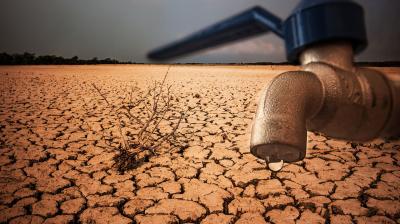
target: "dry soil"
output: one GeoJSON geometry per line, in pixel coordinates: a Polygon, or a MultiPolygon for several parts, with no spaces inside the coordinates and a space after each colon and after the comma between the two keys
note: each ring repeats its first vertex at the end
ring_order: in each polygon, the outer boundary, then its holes
{"type": "MultiPolygon", "coordinates": [[[[181,125],[180,131],[188,137],[188,147],[183,150],[166,150],[164,154],[152,157],[149,161],[136,169],[121,174],[113,167],[116,150],[106,144],[102,138],[104,131],[118,138],[114,117],[109,117],[104,101],[90,88],[93,82],[106,92],[111,102],[118,103],[128,87],[136,82],[141,89],[164,77],[168,65],[120,65],[116,66],[30,66],[0,67],[0,223],[67,223],[71,222],[94,223],[268,223],[400,223],[400,141],[385,141],[380,139],[361,144],[335,140],[309,132],[307,156],[303,161],[285,165],[280,172],[273,173],[266,169],[265,162],[256,158],[249,153],[250,126],[255,111],[257,94],[273,76],[295,67],[250,66],[171,66],[167,79],[179,101],[193,108],[181,125]]],[[[390,68],[385,71],[399,73],[400,69],[390,68]]]]}

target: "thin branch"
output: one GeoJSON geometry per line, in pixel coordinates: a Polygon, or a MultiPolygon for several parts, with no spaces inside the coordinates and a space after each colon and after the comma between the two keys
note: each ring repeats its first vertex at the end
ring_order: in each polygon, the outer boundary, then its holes
{"type": "Polygon", "coordinates": [[[139,132],[138,135],[138,137],[140,141],[143,140],[143,134],[147,129],[155,117],[158,112],[158,106],[159,106],[158,102],[160,97],[162,93],[164,84],[170,68],[170,65],[161,83],[157,84],[157,81],[155,84],[154,88],[153,88],[155,93],[153,96],[153,106],[150,117],[149,118],[142,128],[139,132]],[[156,93],[157,89],[157,85],[158,86],[160,90],[158,91],[160,92],[156,93]]]}
{"type": "Polygon", "coordinates": [[[114,111],[115,114],[116,112],[118,123],[118,129],[120,133],[124,145],[126,150],[130,149],[129,148],[129,143],[126,139],[123,133],[121,126],[122,123],[120,118],[118,114],[115,110],[114,108],[109,102],[106,97],[97,86],[93,83],[92,84],[92,85],[95,89],[102,97],[106,102],[109,105],[110,109],[114,111]]]}
{"type": "Polygon", "coordinates": [[[122,106],[121,109],[125,109],[127,113],[127,115],[125,114],[130,120],[131,118],[135,120],[135,121],[141,125],[143,125],[143,122],[136,116],[134,116],[126,106],[122,106]]]}
{"type": "Polygon", "coordinates": [[[156,140],[156,142],[159,142],[154,146],[152,147],[157,148],[165,141],[163,140],[165,140],[172,136],[173,135],[174,135],[179,126],[184,115],[181,112],[181,115],[176,125],[172,131],[168,134],[164,136],[163,136],[156,140]]]}

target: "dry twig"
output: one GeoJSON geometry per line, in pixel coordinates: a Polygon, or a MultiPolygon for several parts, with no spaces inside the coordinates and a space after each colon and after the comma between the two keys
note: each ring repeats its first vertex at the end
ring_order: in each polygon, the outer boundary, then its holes
{"type": "Polygon", "coordinates": [[[163,153],[161,149],[164,144],[174,147],[177,146],[177,138],[178,128],[185,116],[185,112],[181,111],[178,105],[172,100],[174,97],[171,91],[171,85],[166,85],[165,83],[170,68],[169,67],[161,82],[156,82],[145,92],[141,92],[137,86],[131,87],[130,91],[122,100],[122,105],[118,107],[112,104],[103,91],[96,85],[92,84],[93,88],[101,97],[105,102],[110,111],[110,116],[115,115],[117,119],[118,132],[122,141],[118,148],[119,153],[115,158],[117,169],[122,172],[136,167],[149,159],[149,157],[163,153]],[[124,129],[133,129],[129,131],[124,129]]]}

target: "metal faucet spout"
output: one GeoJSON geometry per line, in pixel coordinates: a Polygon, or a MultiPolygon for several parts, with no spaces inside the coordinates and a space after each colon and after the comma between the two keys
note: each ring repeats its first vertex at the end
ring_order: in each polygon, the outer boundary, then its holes
{"type": "Polygon", "coordinates": [[[256,156],[269,162],[278,162],[282,160],[288,162],[298,161],[304,158],[307,138],[306,120],[310,119],[319,109],[322,103],[322,86],[315,74],[305,71],[296,71],[294,72],[286,72],[278,76],[270,83],[261,97],[256,114],[252,130],[251,151],[256,156]]]}

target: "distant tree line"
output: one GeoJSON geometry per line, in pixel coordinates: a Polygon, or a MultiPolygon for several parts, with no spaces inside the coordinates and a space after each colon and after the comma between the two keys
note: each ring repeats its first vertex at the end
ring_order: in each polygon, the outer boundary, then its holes
{"type": "MultiPolygon", "coordinates": [[[[91,59],[81,59],[76,56],[69,58],[65,58],[60,56],[50,55],[36,56],[35,54],[26,52],[21,54],[10,54],[3,52],[5,53],[0,53],[0,65],[83,65],[106,64],[143,64],[145,63],[125,62],[121,62],[117,60],[108,58],[103,59],[99,59],[95,57],[91,59]]],[[[189,65],[219,65],[223,64],[224,65],[296,65],[296,63],[290,62],[258,62],[254,63],[193,63],[174,63],[178,65],[180,64],[189,65]]],[[[355,64],[359,66],[388,67],[400,67],[400,61],[382,61],[380,62],[355,62],[355,64]]]]}
{"type": "Polygon", "coordinates": [[[35,54],[26,52],[22,54],[16,54],[0,53],[0,65],[77,65],[100,64],[122,64],[122,63],[126,64],[131,62],[119,62],[118,60],[107,58],[103,59],[99,59],[95,57],[91,59],[81,59],[76,56],[69,58],[65,58],[60,56],[50,55],[36,56],[35,54]]]}

